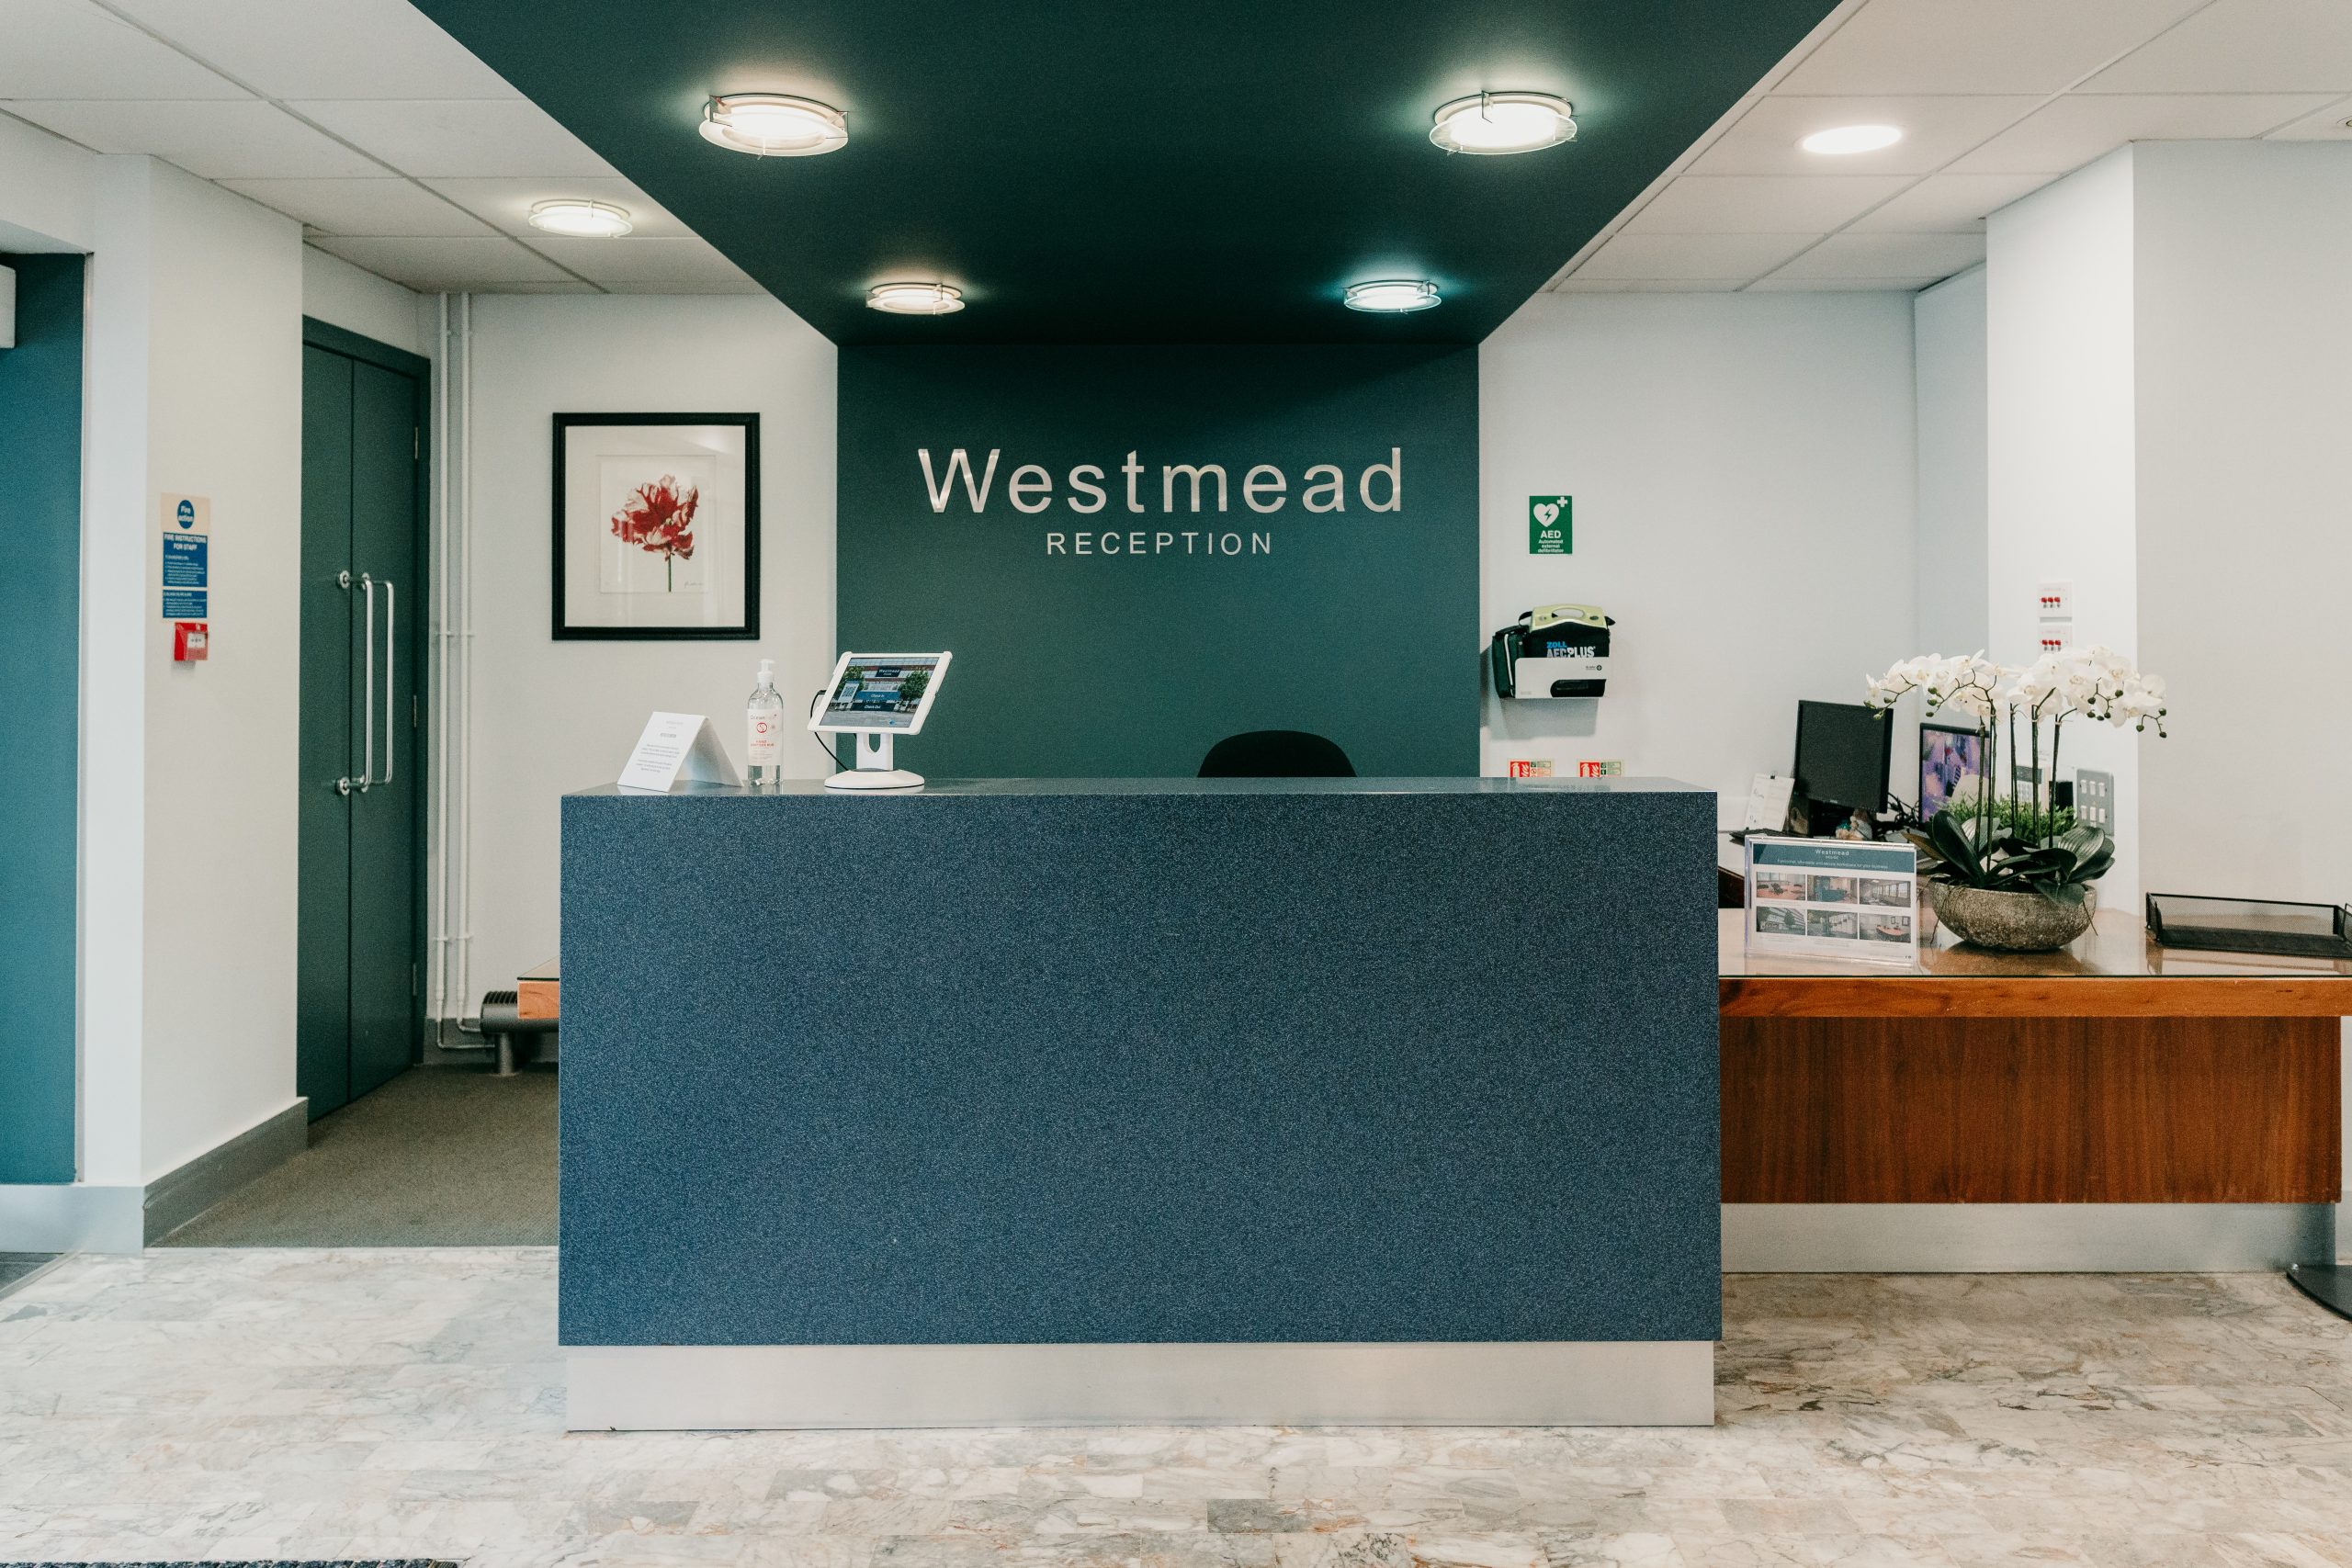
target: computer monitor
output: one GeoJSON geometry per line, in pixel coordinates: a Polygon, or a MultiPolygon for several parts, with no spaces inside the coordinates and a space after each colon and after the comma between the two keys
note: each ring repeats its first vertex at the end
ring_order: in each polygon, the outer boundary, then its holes
{"type": "Polygon", "coordinates": [[[1894,726],[1891,717],[1865,705],[1801,700],[1793,773],[1801,789],[1815,806],[1838,808],[1845,812],[1875,812],[1882,807],[1888,790],[1894,726]]]}
{"type": "Polygon", "coordinates": [[[812,731],[858,735],[856,766],[825,780],[829,787],[847,789],[913,788],[923,782],[921,776],[894,768],[892,754],[894,737],[919,733],[930,711],[953,655],[943,653],[893,654],[843,653],[837,664],[823,702],[808,725],[812,731]]]}

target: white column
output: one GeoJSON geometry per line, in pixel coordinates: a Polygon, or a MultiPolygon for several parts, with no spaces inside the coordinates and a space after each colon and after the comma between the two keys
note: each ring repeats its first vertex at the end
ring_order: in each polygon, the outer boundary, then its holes
{"type": "MultiPolygon", "coordinates": [[[[2040,584],[2069,582],[2075,597],[2074,639],[2138,657],[2133,215],[2133,148],[2128,147],[1994,215],[1987,229],[1987,622],[1991,657],[2002,662],[2027,663],[2038,650],[2040,584]]],[[[2089,766],[2114,773],[2117,784],[2115,866],[2100,886],[2103,905],[2137,908],[2140,893],[2139,750],[2125,735],[2069,725],[2061,773],[2089,766]]]]}

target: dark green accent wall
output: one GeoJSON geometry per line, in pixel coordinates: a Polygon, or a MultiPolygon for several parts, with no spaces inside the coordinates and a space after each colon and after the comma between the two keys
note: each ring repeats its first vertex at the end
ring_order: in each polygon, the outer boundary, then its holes
{"type": "Polygon", "coordinates": [[[417,7],[826,336],[844,344],[1193,343],[1474,344],[1484,339],[1731,108],[1833,8],[1834,0],[1296,0],[1250,6],[1222,0],[1032,0],[976,6],[969,0],[419,0],[417,7]],[[695,133],[707,95],[748,89],[811,96],[847,113],[848,145],[821,157],[760,159],[709,145],[695,133]],[[1428,141],[1434,110],[1457,96],[1518,88],[1566,95],[1582,129],[1575,143],[1517,157],[1447,156],[1428,141]],[[945,319],[893,317],[863,307],[870,284],[934,277],[967,288],[969,309],[945,319]],[[1351,312],[1340,304],[1348,283],[1396,276],[1437,281],[1446,303],[1403,318],[1351,312]]]}
{"type": "Polygon", "coordinates": [[[1366,776],[1476,774],[1478,717],[1476,349],[1450,346],[1124,346],[845,347],[839,357],[838,641],[873,652],[951,649],[956,660],[923,734],[900,743],[900,765],[935,776],[1190,776],[1215,740],[1252,728],[1299,728],[1330,737],[1366,776]],[[1001,454],[984,510],[975,514],[960,483],[945,513],[934,513],[917,453],[929,449],[936,480],[958,446],[981,468],[992,446],[1001,454]],[[1164,512],[1163,464],[1220,465],[1227,470],[1227,511],[1215,512],[1215,480],[1205,480],[1200,513],[1189,512],[1190,479],[1177,479],[1175,513],[1164,512]],[[1345,511],[1310,514],[1302,506],[1306,468],[1336,464],[1346,475],[1345,511]],[[1387,463],[1401,449],[1402,508],[1367,511],[1360,485],[1366,466],[1387,463]],[[1053,476],[1050,504],[1028,515],[1008,502],[1012,470],[1031,463],[1053,476]],[[1241,483],[1259,463],[1284,472],[1286,504],[1268,515],[1249,509],[1241,483]],[[1107,502],[1091,515],[1071,510],[1070,468],[1097,465],[1107,502]],[[1121,466],[1132,449],[1143,466],[1140,513],[1129,512],[1121,466]],[[1117,554],[1101,550],[1104,531],[1119,535],[1117,554]]]}
{"type": "Polygon", "coordinates": [[[77,255],[0,256],[17,273],[17,346],[0,351],[0,495],[6,496],[9,558],[0,576],[0,773],[8,781],[11,821],[0,840],[0,906],[10,935],[0,945],[0,1183],[63,1183],[74,1178],[78,649],[85,259],[77,255]]]}

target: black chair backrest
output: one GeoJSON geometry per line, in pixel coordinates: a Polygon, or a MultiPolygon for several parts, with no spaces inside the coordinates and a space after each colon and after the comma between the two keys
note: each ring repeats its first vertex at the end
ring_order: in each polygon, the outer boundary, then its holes
{"type": "Polygon", "coordinates": [[[1266,777],[1356,777],[1356,773],[1344,750],[1330,739],[1311,733],[1285,730],[1264,730],[1230,736],[1213,746],[1199,767],[1199,778],[1266,777]]]}

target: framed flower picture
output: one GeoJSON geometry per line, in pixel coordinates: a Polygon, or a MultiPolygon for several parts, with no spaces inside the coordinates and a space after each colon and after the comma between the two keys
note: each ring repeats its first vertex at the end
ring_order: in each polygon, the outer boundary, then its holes
{"type": "Polygon", "coordinates": [[[759,428],[757,413],[558,413],[553,425],[553,637],[562,639],[753,639],[759,636],[759,428]]]}

